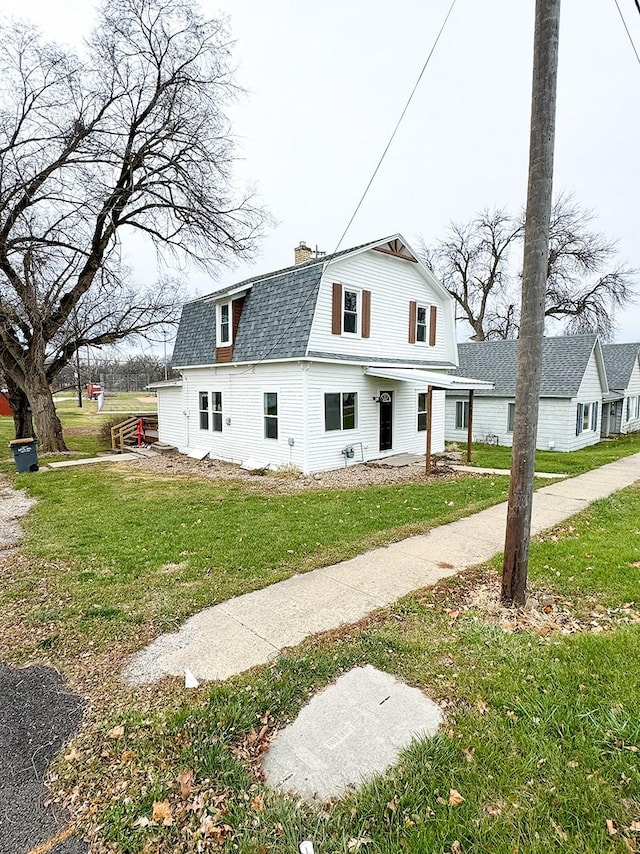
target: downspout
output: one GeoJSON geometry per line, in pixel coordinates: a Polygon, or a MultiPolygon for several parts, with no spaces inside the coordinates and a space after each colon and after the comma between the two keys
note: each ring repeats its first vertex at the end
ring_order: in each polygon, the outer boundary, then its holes
{"type": "Polygon", "coordinates": [[[471,463],[472,452],[473,420],[473,401],[474,389],[469,389],[468,412],[467,442],[466,460],[467,464],[471,463]]]}

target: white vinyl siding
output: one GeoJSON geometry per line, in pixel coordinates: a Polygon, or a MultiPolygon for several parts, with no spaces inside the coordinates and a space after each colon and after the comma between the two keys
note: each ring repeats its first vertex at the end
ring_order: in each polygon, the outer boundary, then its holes
{"type": "MultiPolygon", "coordinates": [[[[455,363],[457,359],[452,301],[441,293],[419,270],[416,263],[392,257],[371,250],[360,255],[330,264],[321,281],[308,347],[308,353],[339,353],[346,356],[369,357],[379,363],[381,354],[392,354],[393,360],[415,360],[428,354],[428,359],[441,363],[455,363]],[[344,290],[371,291],[370,304],[370,338],[362,338],[357,335],[332,335],[333,282],[341,282],[344,290]],[[418,348],[408,342],[409,310],[411,300],[422,306],[435,306],[437,310],[435,347],[418,348]]],[[[427,312],[427,327],[429,322],[429,312],[427,312]]]]}
{"type": "Polygon", "coordinates": [[[640,368],[637,361],[631,373],[629,384],[625,392],[626,398],[624,402],[622,423],[620,428],[622,433],[634,432],[640,430],[640,368]],[[626,419],[626,401],[632,399],[636,406],[630,406],[629,417],[626,419]]]}
{"type": "Polygon", "coordinates": [[[158,390],[158,405],[159,441],[168,445],[181,446],[185,444],[185,420],[183,412],[183,391],[182,386],[169,386],[158,390]]]}

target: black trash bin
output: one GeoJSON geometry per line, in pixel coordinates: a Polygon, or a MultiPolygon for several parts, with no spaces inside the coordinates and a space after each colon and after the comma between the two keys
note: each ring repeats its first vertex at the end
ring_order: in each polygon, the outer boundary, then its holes
{"type": "Polygon", "coordinates": [[[8,442],[13,454],[17,472],[36,472],[39,470],[37,450],[36,447],[37,441],[34,437],[18,439],[8,442]]]}

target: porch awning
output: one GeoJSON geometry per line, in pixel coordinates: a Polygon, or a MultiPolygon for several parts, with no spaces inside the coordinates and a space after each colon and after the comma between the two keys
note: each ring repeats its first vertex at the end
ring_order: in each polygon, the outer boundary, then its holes
{"type": "Polygon", "coordinates": [[[432,371],[427,371],[422,369],[368,366],[365,371],[366,375],[379,378],[430,386],[435,389],[452,391],[489,390],[495,388],[493,383],[451,374],[444,374],[432,371]]]}

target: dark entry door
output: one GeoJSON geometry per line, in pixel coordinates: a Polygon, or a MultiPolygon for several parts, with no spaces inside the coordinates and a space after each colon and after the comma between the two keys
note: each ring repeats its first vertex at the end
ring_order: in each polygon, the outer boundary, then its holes
{"type": "Polygon", "coordinates": [[[392,448],[393,399],[393,391],[382,391],[380,395],[379,407],[380,429],[379,451],[384,451],[392,448]]]}

